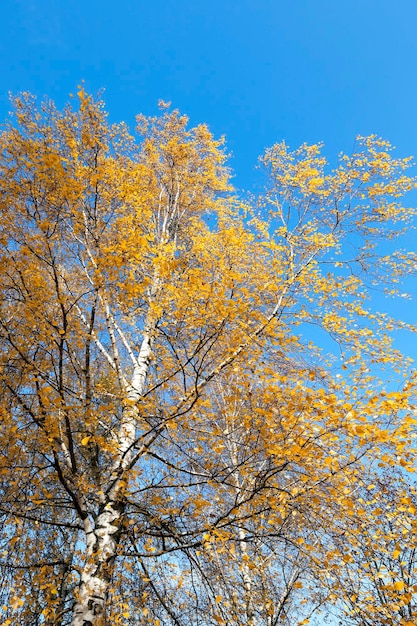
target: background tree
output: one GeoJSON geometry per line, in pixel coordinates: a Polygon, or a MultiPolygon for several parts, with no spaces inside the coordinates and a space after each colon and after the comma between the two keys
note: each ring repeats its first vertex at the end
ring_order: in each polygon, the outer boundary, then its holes
{"type": "Polygon", "coordinates": [[[109,125],[102,106],[80,89],[78,108],[59,111],[48,101],[39,108],[28,94],[15,99],[15,120],[2,132],[0,174],[1,307],[0,311],[2,443],[1,447],[2,513],[3,571],[4,623],[86,626],[108,624],[276,624],[285,619],[303,623],[325,597],[302,586],[314,573],[325,542],[341,520],[336,515],[373,457],[390,464],[395,454],[406,468],[411,462],[413,381],[393,391],[384,389],[382,369],[392,367],[402,379],[405,359],[393,348],[388,329],[403,326],[366,306],[370,281],[391,286],[414,265],[415,256],[378,250],[378,241],[396,236],[414,214],[400,205],[399,198],[415,184],[404,174],[410,160],[392,158],[389,144],[375,137],[359,140],[357,151],[328,174],[319,146],[303,146],[292,154],[283,143],[269,149],[262,160],[270,179],[266,194],[251,206],[232,195],[221,141],[215,141],[204,124],[188,130],[186,118],[164,106],[159,118],[138,117],[139,144],[122,125],[109,125]],[[340,360],[328,361],[309,339],[310,328],[318,326],[337,343],[340,360]]]}
{"type": "Polygon", "coordinates": [[[327,572],[327,578],[332,597],[339,609],[343,606],[344,618],[340,614],[339,619],[341,623],[356,624],[361,626],[392,625],[410,626],[416,622],[416,552],[415,529],[416,497],[414,485],[399,471],[370,473],[362,485],[358,484],[349,507],[343,517],[344,523],[334,537],[332,551],[327,544],[327,558],[333,561],[327,572]]]}

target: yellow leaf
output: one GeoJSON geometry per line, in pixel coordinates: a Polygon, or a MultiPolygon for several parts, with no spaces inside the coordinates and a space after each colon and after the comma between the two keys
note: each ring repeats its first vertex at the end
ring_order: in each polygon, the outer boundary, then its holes
{"type": "Polygon", "coordinates": [[[393,553],[393,558],[396,559],[400,556],[401,552],[400,546],[396,545],[394,550],[393,553]]]}

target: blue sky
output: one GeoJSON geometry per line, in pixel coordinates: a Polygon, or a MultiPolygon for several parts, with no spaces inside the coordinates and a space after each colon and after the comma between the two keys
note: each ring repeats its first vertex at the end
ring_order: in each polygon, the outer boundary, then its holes
{"type": "MultiPolygon", "coordinates": [[[[303,142],[325,141],[327,155],[333,160],[340,150],[349,151],[357,134],[377,133],[394,142],[401,156],[417,154],[417,80],[416,0],[209,0],[2,0],[0,14],[0,120],[5,118],[9,107],[8,92],[27,90],[41,96],[47,94],[62,106],[83,79],[89,92],[105,88],[104,97],[113,120],[126,120],[132,127],[136,113],[154,114],[160,98],[170,101],[190,116],[192,123],[206,121],[216,135],[226,134],[238,188],[250,189],[256,179],[254,168],[258,156],[265,147],[283,139],[293,147],[303,142]]],[[[406,305],[403,301],[395,306],[402,306],[409,321],[414,317],[415,305],[406,305]]]]}
{"type": "Polygon", "coordinates": [[[295,146],[304,141],[324,141],[332,157],[341,149],[350,150],[356,134],[378,133],[389,139],[405,154],[417,153],[417,83],[415,79],[417,60],[417,2],[410,0],[213,0],[64,0],[2,0],[0,15],[0,119],[8,109],[8,91],[28,90],[40,95],[46,94],[62,104],[83,78],[89,91],[106,88],[105,98],[112,117],[133,123],[135,112],[154,113],[159,98],[168,100],[190,115],[193,122],[206,121],[216,134],[226,134],[239,186],[249,187],[256,158],[266,146],[282,139],[295,146]]]}

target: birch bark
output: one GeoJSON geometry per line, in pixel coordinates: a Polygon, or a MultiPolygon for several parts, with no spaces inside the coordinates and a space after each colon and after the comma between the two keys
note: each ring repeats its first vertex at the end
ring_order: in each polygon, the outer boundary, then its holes
{"type": "Polygon", "coordinates": [[[107,596],[112,567],[123,527],[123,517],[125,509],[123,494],[125,483],[123,479],[124,470],[128,467],[134,453],[134,444],[136,436],[137,410],[135,404],[143,394],[151,357],[152,337],[148,322],[127,394],[129,403],[122,413],[118,439],[118,452],[104,500],[94,521],[88,515],[84,520],[84,529],[86,541],[86,561],[81,576],[80,584],[71,622],[71,626],[99,626],[103,623],[107,596]]]}
{"type": "MultiPolygon", "coordinates": [[[[246,619],[247,626],[254,626],[254,620],[255,614],[254,609],[253,586],[253,582],[250,568],[248,564],[249,559],[248,550],[247,535],[243,526],[238,526],[239,548],[244,592],[246,619]]],[[[245,498],[245,489],[243,485],[243,480],[240,479],[238,472],[234,472],[233,479],[236,495],[236,501],[239,505],[245,498]]],[[[238,468],[239,464],[237,441],[232,436],[228,442],[233,467],[238,468]]]]}

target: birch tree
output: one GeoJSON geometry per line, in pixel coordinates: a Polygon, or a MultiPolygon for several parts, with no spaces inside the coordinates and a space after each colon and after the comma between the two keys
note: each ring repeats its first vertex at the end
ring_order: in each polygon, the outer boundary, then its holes
{"type": "Polygon", "coordinates": [[[364,626],[384,624],[398,624],[402,626],[410,626],[416,621],[416,551],[415,530],[416,496],[414,483],[400,472],[392,471],[368,475],[362,486],[358,485],[355,499],[344,516],[345,524],[340,526],[332,541],[332,550],[327,546],[328,557],[334,562],[329,570],[328,580],[333,600],[343,608],[343,613],[339,618],[342,623],[364,626]],[[343,560],[337,555],[343,551],[343,560]],[[344,535],[350,536],[347,543],[344,535]]]}
{"type": "MultiPolygon", "coordinates": [[[[265,194],[253,203],[243,202],[231,188],[223,142],[214,139],[205,124],[189,129],[187,118],[163,105],[157,118],[138,117],[137,139],[121,124],[109,124],[102,104],[80,89],[76,106],[59,111],[48,100],[39,107],[28,93],[14,99],[15,115],[2,132],[0,172],[1,370],[1,525],[4,623],[100,626],[107,624],[275,624],[291,604],[289,596],[302,588],[302,573],[315,566],[326,527],[332,526],[332,502],[344,503],[368,460],[381,455],[387,464],[397,457],[405,468],[412,462],[413,382],[385,390],[381,368],[391,368],[400,381],[404,375],[404,358],[393,348],[389,330],[405,326],[366,306],[370,284],[395,292],[397,280],[416,263],[413,254],[388,252],[377,244],[400,233],[414,215],[399,200],[415,184],[405,172],[411,161],[392,157],[390,144],[375,137],[358,140],[357,150],[330,173],[318,146],[303,146],[294,152],[278,143],[261,159],[269,180],[265,194]],[[329,361],[310,340],[309,329],[320,327],[337,347],[329,361]],[[229,550],[236,555],[226,567],[222,554],[229,550]],[[270,571],[282,578],[271,586],[270,571]]],[[[309,617],[294,617],[301,624],[309,617]]]]}

